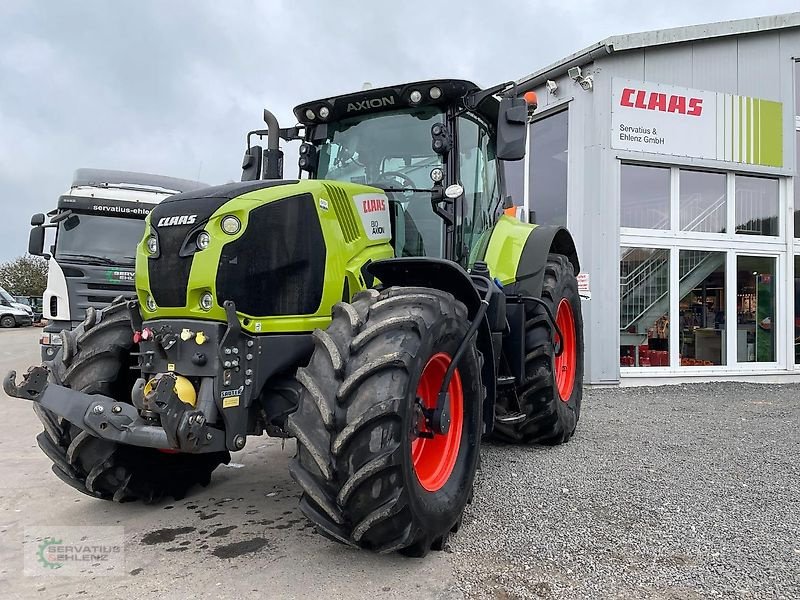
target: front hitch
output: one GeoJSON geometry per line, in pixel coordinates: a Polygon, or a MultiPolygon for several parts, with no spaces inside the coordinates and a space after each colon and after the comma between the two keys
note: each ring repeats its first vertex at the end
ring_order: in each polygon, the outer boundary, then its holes
{"type": "Polygon", "coordinates": [[[48,381],[49,371],[43,366],[29,368],[20,385],[16,385],[16,371],[9,372],[3,382],[3,390],[10,396],[30,400],[47,410],[102,439],[130,445],[195,453],[226,451],[225,432],[209,426],[203,413],[180,401],[174,389],[175,379],[170,373],[162,376],[151,394],[150,403],[154,411],[161,415],[162,426],[154,425],[140,416],[136,407],[127,403],[122,403],[103,395],[82,393],[48,381]]]}

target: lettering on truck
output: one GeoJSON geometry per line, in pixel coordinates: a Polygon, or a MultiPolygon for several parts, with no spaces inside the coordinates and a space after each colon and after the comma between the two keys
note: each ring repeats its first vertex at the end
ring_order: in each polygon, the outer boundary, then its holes
{"type": "Polygon", "coordinates": [[[641,90],[625,87],[621,93],[620,105],[625,107],[681,114],[692,116],[701,116],[703,99],[675,94],[668,95],[664,93],[641,90]]]}

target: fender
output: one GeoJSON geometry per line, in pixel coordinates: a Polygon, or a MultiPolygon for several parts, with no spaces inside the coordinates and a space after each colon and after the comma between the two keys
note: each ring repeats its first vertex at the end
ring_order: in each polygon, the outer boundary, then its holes
{"type": "Polygon", "coordinates": [[[563,226],[543,226],[523,223],[516,219],[503,215],[498,221],[491,235],[485,254],[485,259],[493,276],[498,278],[502,284],[507,295],[523,294],[540,298],[548,254],[553,253],[563,254],[569,259],[573,266],[575,274],[579,274],[580,268],[573,238],[563,226]]]}
{"type": "MultiPolygon", "coordinates": [[[[450,293],[467,307],[470,319],[474,318],[481,302],[481,297],[472,282],[468,273],[457,263],[443,259],[424,257],[404,257],[379,260],[369,264],[366,269],[385,286],[418,286],[435,288],[450,293]]],[[[494,410],[496,395],[495,359],[491,333],[488,320],[484,317],[478,330],[477,347],[484,357],[481,374],[486,391],[483,407],[484,435],[490,433],[494,424],[494,410]]]]}
{"type": "Polygon", "coordinates": [[[516,284],[508,293],[528,294],[540,298],[543,285],[544,271],[548,256],[552,253],[565,255],[573,265],[575,276],[581,271],[573,238],[566,228],[559,226],[537,226],[528,237],[525,244],[517,267],[516,284]]]}

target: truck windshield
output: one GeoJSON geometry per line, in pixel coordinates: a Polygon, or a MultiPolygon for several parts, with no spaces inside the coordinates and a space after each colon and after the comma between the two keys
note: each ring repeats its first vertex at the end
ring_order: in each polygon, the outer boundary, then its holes
{"type": "Polygon", "coordinates": [[[399,256],[442,256],[443,222],[432,210],[430,202],[431,169],[443,166],[442,156],[435,153],[431,147],[431,126],[436,123],[443,123],[444,117],[440,109],[431,106],[359,116],[328,124],[328,139],[321,144],[316,178],[372,185],[387,190],[393,217],[395,253],[399,256]]]}
{"type": "Polygon", "coordinates": [[[115,217],[100,215],[74,213],[59,223],[56,240],[56,257],[67,260],[71,258],[90,263],[94,259],[99,263],[107,263],[132,266],[135,261],[136,248],[144,234],[144,221],[140,219],[115,217]]]}

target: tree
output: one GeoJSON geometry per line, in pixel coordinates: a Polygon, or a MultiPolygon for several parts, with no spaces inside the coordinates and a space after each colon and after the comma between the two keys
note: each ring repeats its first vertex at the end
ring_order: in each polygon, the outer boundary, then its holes
{"type": "Polygon", "coordinates": [[[0,265],[0,285],[13,295],[28,296],[42,296],[47,284],[48,263],[44,258],[40,257],[23,255],[0,265]]]}

